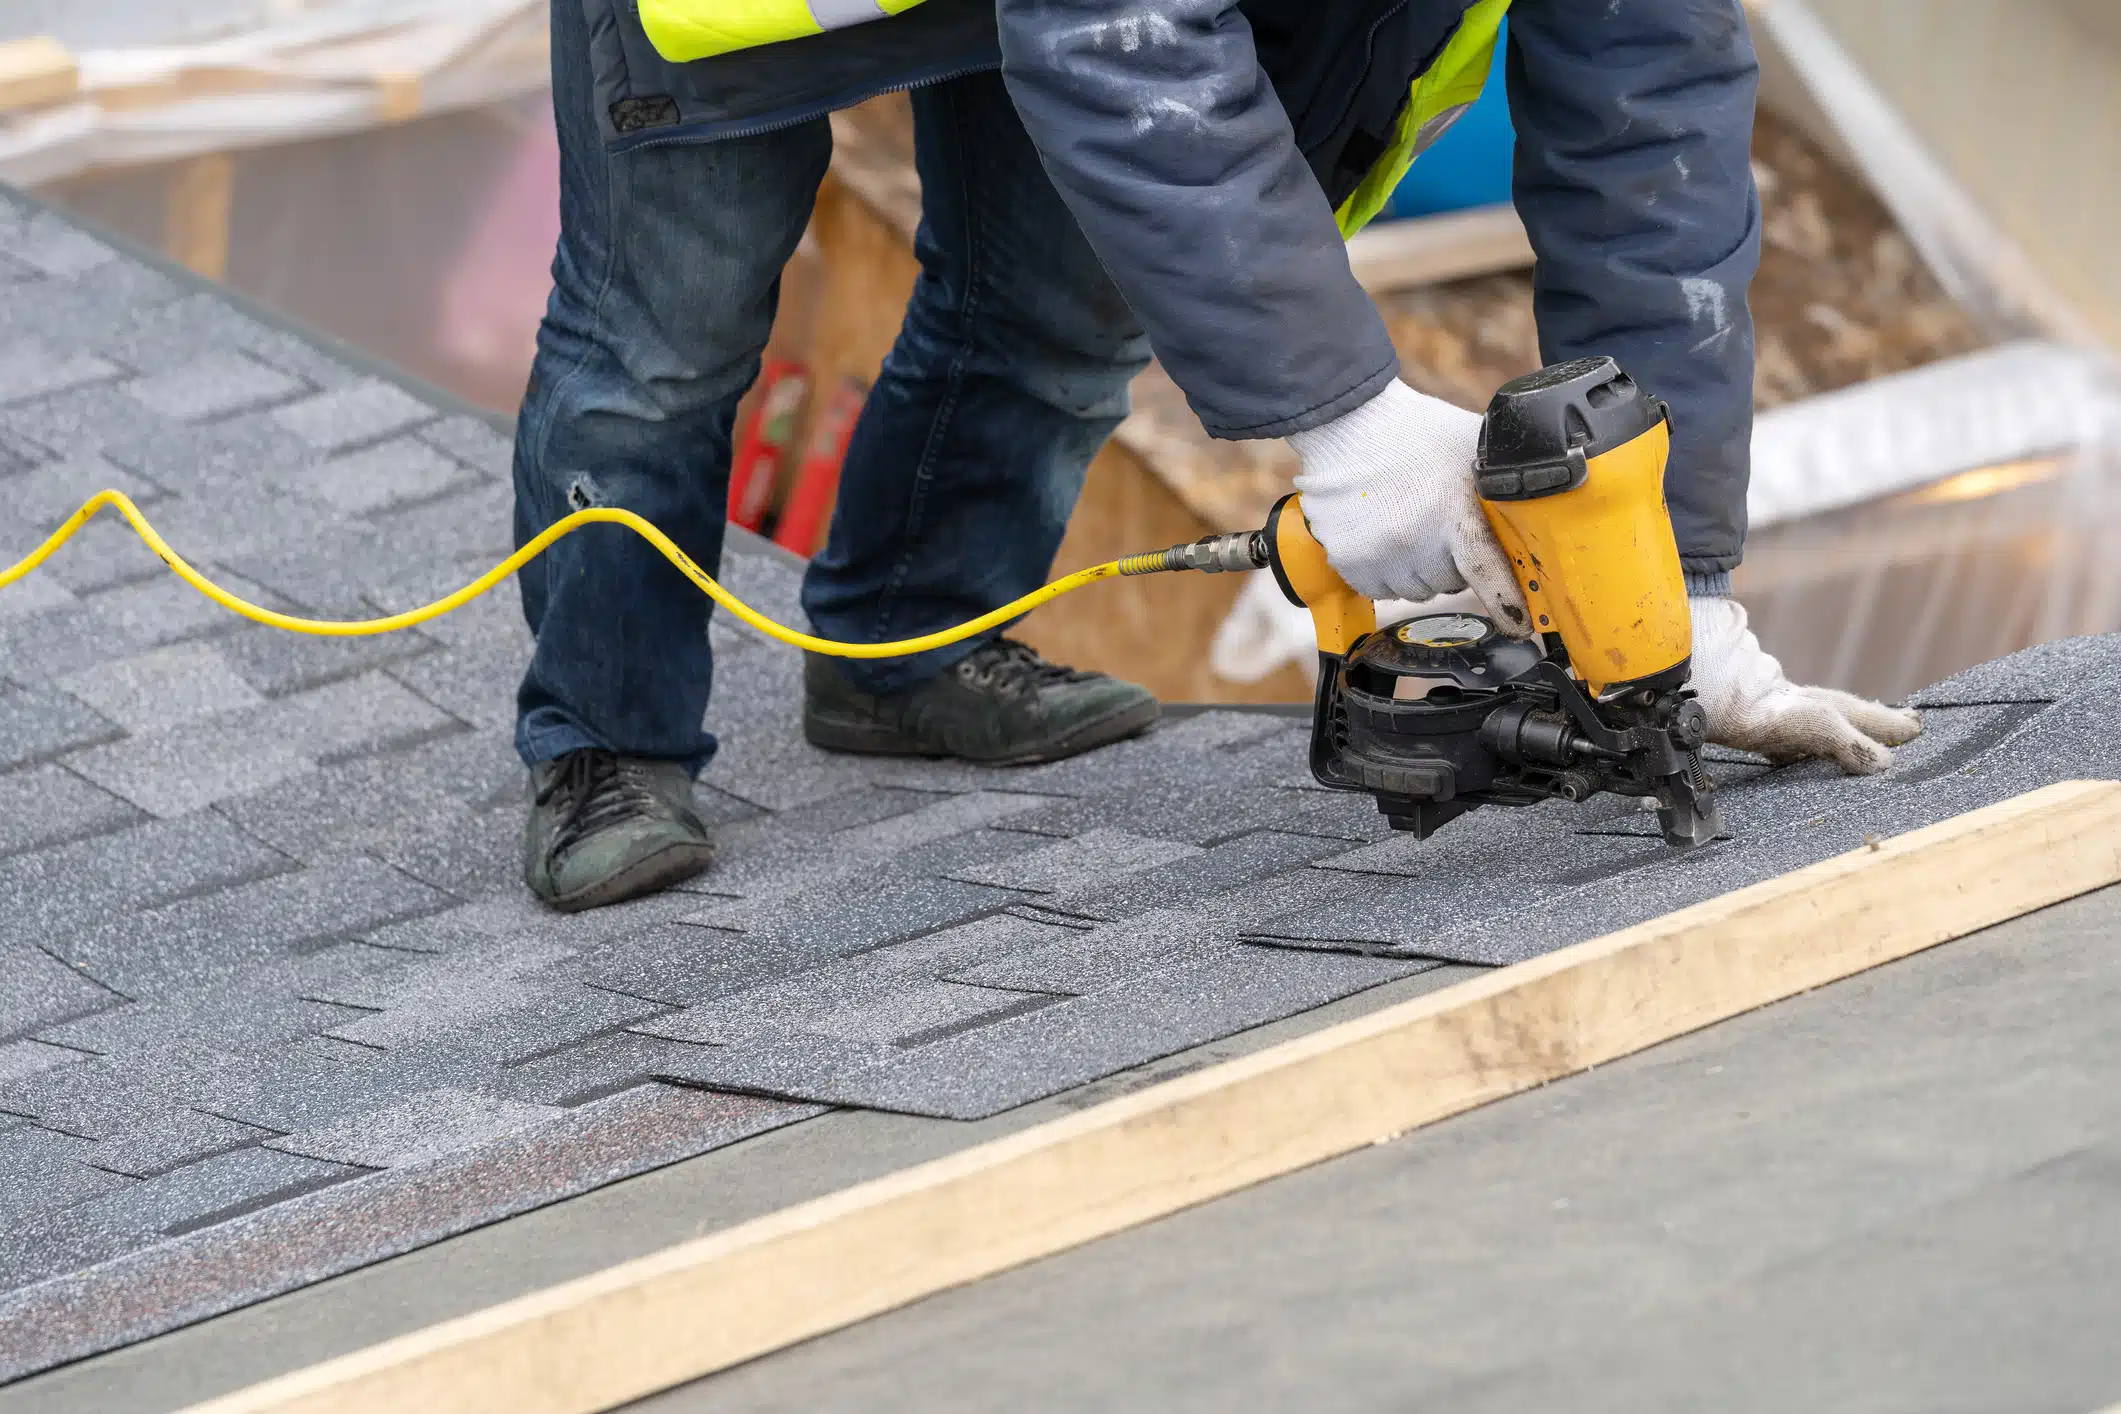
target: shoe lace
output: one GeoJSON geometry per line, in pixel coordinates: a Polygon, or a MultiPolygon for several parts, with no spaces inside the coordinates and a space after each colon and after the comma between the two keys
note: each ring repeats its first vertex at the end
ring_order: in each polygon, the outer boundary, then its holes
{"type": "Polygon", "coordinates": [[[1085,680],[1093,675],[1065,666],[1049,662],[1026,643],[1001,636],[983,645],[962,661],[960,671],[978,684],[1012,692],[1033,692],[1042,687],[1085,680]]]}
{"type": "Polygon", "coordinates": [[[551,846],[554,855],[562,854],[583,839],[621,821],[645,814],[669,816],[667,805],[635,773],[628,771],[613,752],[593,748],[574,751],[562,759],[560,768],[536,800],[541,807],[557,796],[563,802],[551,846]]]}

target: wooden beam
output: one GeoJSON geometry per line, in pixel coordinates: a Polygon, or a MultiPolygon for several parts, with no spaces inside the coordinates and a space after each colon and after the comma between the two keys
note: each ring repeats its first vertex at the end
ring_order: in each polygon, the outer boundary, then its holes
{"type": "Polygon", "coordinates": [[[425,1408],[463,1414],[582,1414],[599,1411],[1570,1074],[2121,879],[2121,783],[2072,781],[2011,800],[1092,1108],[1047,1124],[196,1406],[193,1414],[364,1414],[425,1408]]]}
{"type": "Polygon", "coordinates": [[[47,35],[0,42],[0,112],[49,104],[70,99],[78,92],[79,78],[76,59],[62,44],[47,35]]]}
{"type": "Polygon", "coordinates": [[[164,248],[171,257],[193,271],[214,281],[226,277],[235,170],[233,156],[222,151],[188,158],[178,166],[169,191],[165,213],[164,248]]]}
{"type": "Polygon", "coordinates": [[[1374,224],[1357,233],[1348,243],[1349,260],[1360,283],[1373,295],[1525,267],[1533,263],[1534,253],[1513,205],[1502,204],[1456,212],[1374,224]]]}

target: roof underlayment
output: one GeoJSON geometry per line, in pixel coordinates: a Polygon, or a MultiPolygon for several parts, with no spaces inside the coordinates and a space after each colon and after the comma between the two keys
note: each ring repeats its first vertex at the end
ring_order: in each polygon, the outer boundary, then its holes
{"type": "MultiPolygon", "coordinates": [[[[1881,779],[1722,760],[1730,841],[1677,857],[1627,802],[1475,813],[1426,843],[1390,835],[1366,799],[1317,791],[1304,775],[1304,724],[1279,716],[1208,711],[1091,757],[1018,771],[827,756],[800,743],[794,653],[718,621],[717,759],[698,792],[723,859],[687,892],[571,919],[542,912],[515,880],[522,783],[510,743],[512,695],[528,643],[510,590],[416,633],[353,641],[293,637],[239,623],[179,585],[112,519],[0,599],[0,1229],[0,1380],[112,1347],[841,1105],[978,1117],[1451,960],[1500,965],[1573,942],[2060,778],[2121,774],[2108,700],[2121,682],[2121,639],[2070,640],[1967,672],[1924,695],[1930,731],[1881,779]]],[[[124,488],[206,572],[279,606],[333,616],[403,608],[461,584],[511,549],[505,439],[11,198],[0,201],[0,562],[27,550],[95,489],[124,488]]],[[[733,588],[777,618],[797,619],[797,567],[742,536],[725,565],[733,588]]]]}

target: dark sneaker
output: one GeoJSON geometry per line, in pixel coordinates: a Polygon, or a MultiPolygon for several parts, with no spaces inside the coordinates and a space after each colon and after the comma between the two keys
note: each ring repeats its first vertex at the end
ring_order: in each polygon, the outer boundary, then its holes
{"type": "Polygon", "coordinates": [[[1082,672],[1048,663],[1026,644],[1000,637],[983,645],[935,679],[899,693],[879,697],[855,689],[830,659],[812,654],[806,660],[804,724],[806,739],[820,748],[861,754],[948,757],[996,765],[1027,764],[1064,758],[1141,733],[1158,719],[1157,699],[1140,686],[1092,672],[1082,672]]]}
{"type": "Polygon", "coordinates": [[[703,871],[713,861],[705,827],[692,809],[692,782],[684,765],[675,762],[621,757],[605,750],[583,749],[531,767],[531,808],[525,836],[525,882],[535,895],[557,909],[570,912],[607,905],[655,892],[703,871]]]}

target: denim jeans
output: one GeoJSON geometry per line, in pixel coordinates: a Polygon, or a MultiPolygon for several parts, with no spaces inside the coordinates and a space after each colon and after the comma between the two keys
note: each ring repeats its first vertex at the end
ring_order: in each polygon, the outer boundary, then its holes
{"type": "MultiPolygon", "coordinates": [[[[1127,410],[1127,385],[1147,361],[1147,339],[1046,176],[996,74],[956,79],[912,94],[924,211],[915,246],[921,270],[901,330],[853,431],[826,546],[808,567],[801,600],[817,633],[871,642],[946,628],[1028,592],[1046,579],[1091,458],[1127,410]]],[[[582,504],[625,506],[657,524],[710,573],[720,562],[735,407],[756,376],[777,303],[780,271],[801,237],[832,148],[823,119],[753,137],[607,153],[596,129],[581,5],[553,5],[554,101],[560,139],[562,220],[551,295],[517,429],[514,466],[518,544],[582,504]]],[[[712,678],[707,599],[623,527],[593,526],[565,539],[522,573],[523,606],[537,646],[519,693],[518,751],[529,764],[587,746],[705,766],[716,746],[704,725],[712,678]]],[[[909,659],[843,663],[863,690],[892,693],[939,673],[976,647],[976,640],[909,659]]]]}

